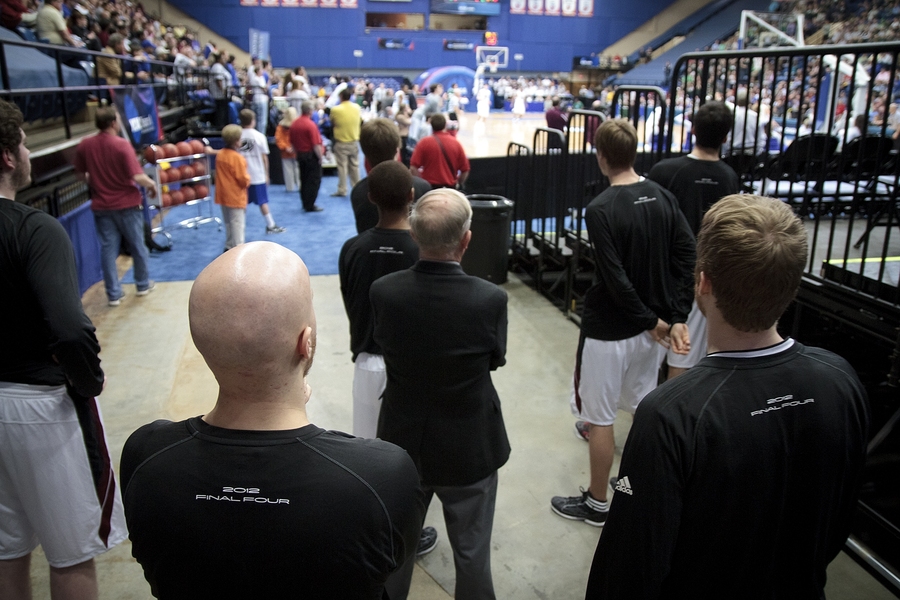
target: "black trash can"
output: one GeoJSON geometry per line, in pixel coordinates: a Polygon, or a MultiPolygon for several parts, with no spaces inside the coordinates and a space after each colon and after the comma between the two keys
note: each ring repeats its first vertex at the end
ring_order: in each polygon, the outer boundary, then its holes
{"type": "Polygon", "coordinates": [[[510,223],[514,203],[505,197],[485,194],[467,195],[472,207],[473,213],[471,226],[472,238],[468,248],[461,261],[462,268],[467,274],[479,277],[500,285],[507,281],[508,265],[508,255],[510,244],[510,223]]]}

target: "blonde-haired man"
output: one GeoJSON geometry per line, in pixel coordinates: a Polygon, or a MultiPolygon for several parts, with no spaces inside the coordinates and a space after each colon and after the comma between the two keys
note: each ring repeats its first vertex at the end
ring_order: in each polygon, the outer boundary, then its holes
{"type": "Polygon", "coordinates": [[[797,293],[807,256],[807,234],[802,224],[782,201],[754,196],[729,195],[707,211],[697,240],[696,301],[708,320],[708,356],[684,374],[651,392],[639,405],[625,448],[612,509],[594,558],[586,598],[823,598],[827,564],[838,554],[848,534],[866,452],[868,413],[866,394],[851,366],[839,356],[778,335],[777,321],[797,293]]]}

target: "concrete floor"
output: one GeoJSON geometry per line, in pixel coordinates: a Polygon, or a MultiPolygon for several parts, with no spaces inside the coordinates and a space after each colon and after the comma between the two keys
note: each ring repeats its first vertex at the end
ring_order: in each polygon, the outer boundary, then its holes
{"type": "MultiPolygon", "coordinates": [[[[498,598],[557,600],[582,598],[592,556],[602,530],[555,516],[548,507],[551,495],[574,494],[587,483],[587,445],[574,437],[567,400],[578,334],[577,327],[552,305],[514,277],[503,287],[509,292],[509,331],[508,364],[494,374],[513,450],[508,464],[501,469],[493,539],[493,574],[498,598]]],[[[118,308],[107,308],[101,283],[85,294],[85,308],[97,327],[108,384],[100,399],[116,467],[126,437],[139,426],[159,418],[176,420],[205,413],[214,405],[217,385],[190,340],[187,321],[187,301],[191,282],[160,283],[148,297],[135,298],[133,286],[124,286],[129,294],[118,308]]],[[[309,379],[314,392],[308,408],[311,420],[322,427],[348,431],[351,427],[351,367],[348,325],[341,300],[337,275],[312,278],[319,333],[317,358],[309,379]]],[[[452,597],[454,577],[452,556],[444,531],[438,499],[434,500],[426,522],[439,530],[441,539],[435,550],[418,561],[410,597],[415,600],[441,600],[452,597]]],[[[127,542],[97,559],[102,599],[149,599],[149,588],[127,542]]],[[[842,554],[829,570],[829,599],[892,598],[842,554]]],[[[46,562],[36,555],[31,572],[35,598],[49,598],[46,562]]],[[[615,429],[619,448],[627,437],[631,417],[621,412],[615,429]]]]}

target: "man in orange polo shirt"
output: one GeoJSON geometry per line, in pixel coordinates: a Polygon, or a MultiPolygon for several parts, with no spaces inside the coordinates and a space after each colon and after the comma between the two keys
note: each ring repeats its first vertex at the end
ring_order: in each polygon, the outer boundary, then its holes
{"type": "Polygon", "coordinates": [[[433,136],[428,136],[419,141],[411,158],[410,169],[413,175],[424,179],[434,188],[448,187],[458,189],[463,186],[469,174],[470,166],[464,150],[455,137],[444,131],[446,124],[446,118],[438,112],[430,117],[430,122],[433,132],[433,136]]]}

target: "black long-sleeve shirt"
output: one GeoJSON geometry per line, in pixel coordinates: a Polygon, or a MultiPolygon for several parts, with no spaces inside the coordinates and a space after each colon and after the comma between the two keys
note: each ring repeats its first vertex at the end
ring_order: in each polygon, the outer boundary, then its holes
{"type": "Polygon", "coordinates": [[[93,325],[83,311],[75,268],[73,248],[66,232],[57,220],[48,214],[5,198],[0,198],[0,324],[4,341],[0,346],[0,381],[38,385],[63,385],[68,381],[75,392],[87,398],[101,393],[104,378],[98,354],[100,349],[93,325]]]}
{"type": "Polygon", "coordinates": [[[693,302],[693,268],[695,261],[695,240],[675,198],[667,191],[654,182],[644,180],[634,184],[610,187],[591,202],[585,210],[585,222],[595,255],[595,284],[586,292],[581,327],[585,337],[611,341],[627,339],[656,326],[658,317],[670,324],[685,323],[693,302]]]}

